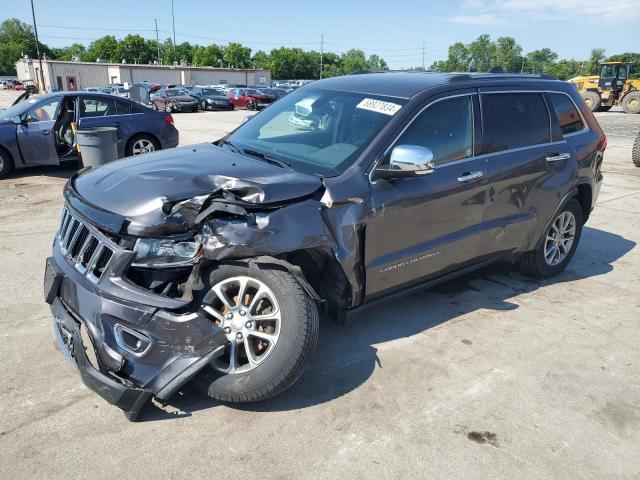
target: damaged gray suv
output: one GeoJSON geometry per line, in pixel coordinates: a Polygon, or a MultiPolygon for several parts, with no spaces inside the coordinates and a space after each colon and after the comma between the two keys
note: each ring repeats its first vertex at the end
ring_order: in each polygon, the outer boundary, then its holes
{"type": "Polygon", "coordinates": [[[364,306],[396,294],[424,288],[499,260],[513,260],[526,272],[543,278],[560,273],[572,258],[602,183],[601,167],[607,139],[573,85],[547,77],[489,74],[375,73],[328,79],[312,83],[279,100],[218,142],[185,147],[117,161],[100,168],[82,171],[67,182],[61,222],[46,269],[44,287],[46,300],[51,306],[57,340],[87,386],[134,419],[151,396],[164,402],[190,380],[212,398],[225,402],[255,402],[280,394],[300,377],[317,343],[320,314],[342,321],[364,306]]]}

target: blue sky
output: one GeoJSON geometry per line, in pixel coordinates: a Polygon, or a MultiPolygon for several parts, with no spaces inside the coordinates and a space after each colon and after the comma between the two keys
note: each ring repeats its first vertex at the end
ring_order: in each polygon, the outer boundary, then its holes
{"type": "MultiPolygon", "coordinates": [[[[422,65],[422,46],[425,41],[425,62],[428,67],[434,60],[445,58],[448,46],[455,41],[470,42],[482,33],[489,33],[494,39],[500,36],[514,36],[526,52],[545,47],[551,48],[562,58],[586,59],[592,47],[602,47],[609,54],[640,50],[640,0],[618,0],[611,2],[600,0],[453,0],[434,2],[427,0],[366,1],[358,0],[297,0],[219,2],[199,0],[175,0],[176,41],[202,44],[238,41],[256,50],[267,50],[284,45],[310,49],[320,49],[320,35],[324,33],[325,49],[339,53],[351,48],[360,48],[368,54],[379,53],[393,69],[422,65]]],[[[107,34],[121,37],[130,32],[154,39],[154,16],[158,21],[161,40],[171,35],[171,0],[34,0],[41,41],[56,47],[78,42],[88,44],[91,40],[107,34]]],[[[29,0],[0,0],[0,21],[13,16],[31,24],[29,0]]]]}

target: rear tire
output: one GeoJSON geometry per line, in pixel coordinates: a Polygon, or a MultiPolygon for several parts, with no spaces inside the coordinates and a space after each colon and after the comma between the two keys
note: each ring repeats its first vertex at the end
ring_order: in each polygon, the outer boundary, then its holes
{"type": "Polygon", "coordinates": [[[202,100],[201,105],[201,109],[202,111],[206,111],[207,109],[207,105],[205,100],[202,100]]]}
{"type": "Polygon", "coordinates": [[[161,149],[161,145],[155,137],[147,134],[138,134],[131,138],[127,143],[125,150],[125,156],[130,157],[153,152],[161,149]]]}
{"type": "Polygon", "coordinates": [[[587,91],[583,94],[583,98],[590,111],[594,112],[598,110],[601,106],[601,99],[600,95],[596,92],[592,91],[587,91]]]}
{"type": "Polygon", "coordinates": [[[12,172],[13,168],[13,162],[9,154],[0,147],[0,179],[4,179],[12,172]]]}
{"type": "Polygon", "coordinates": [[[640,167],[640,132],[639,132],[635,140],[632,151],[632,158],[633,162],[636,167],[640,167]]]}
{"type": "Polygon", "coordinates": [[[581,206],[575,199],[571,199],[561,208],[543,234],[540,244],[533,250],[522,254],[518,260],[519,268],[526,274],[538,278],[546,278],[554,276],[563,271],[572,258],[579,243],[583,224],[583,214],[581,206]],[[566,219],[573,220],[573,230],[560,228],[566,219]],[[571,244],[563,250],[562,246],[558,247],[558,243],[554,242],[552,238],[558,238],[560,245],[571,237],[571,244]],[[557,258],[554,254],[550,260],[551,255],[555,250],[558,254],[557,258]]]}
{"type": "Polygon", "coordinates": [[[640,92],[634,91],[635,92],[628,93],[623,99],[622,103],[622,107],[625,113],[632,114],[636,114],[640,113],[640,92]]]}
{"type": "Polygon", "coordinates": [[[193,382],[201,391],[212,398],[222,402],[241,403],[260,401],[280,394],[294,383],[301,375],[317,344],[319,321],[317,305],[289,272],[277,269],[264,269],[234,265],[224,265],[210,273],[209,284],[212,288],[203,298],[203,312],[223,328],[228,329],[227,336],[228,340],[225,353],[202,371],[193,382]],[[252,308],[254,298],[274,298],[276,305],[272,308],[267,307],[267,315],[258,310],[263,300],[257,300],[252,308]],[[255,320],[259,315],[266,316],[273,315],[278,317],[278,324],[265,330],[265,321],[255,320]],[[214,290],[222,291],[231,286],[226,292],[232,308],[227,308],[220,303],[218,294],[214,290]],[[234,282],[246,282],[245,295],[233,289],[234,282]],[[266,287],[267,294],[257,297],[258,293],[250,290],[252,283],[254,289],[266,287]],[[243,326],[234,324],[240,317],[243,321],[248,320],[248,329],[243,330],[243,326]],[[269,347],[261,340],[269,330],[269,347]],[[231,356],[234,351],[236,360],[232,368],[231,356]],[[262,333],[262,337],[254,337],[252,332],[262,333]],[[254,356],[260,352],[264,352],[265,358],[254,356]],[[253,363],[249,362],[249,355],[254,358],[253,363]],[[253,353],[247,355],[247,349],[251,349],[253,353]],[[238,297],[245,299],[239,304],[238,297]]]}

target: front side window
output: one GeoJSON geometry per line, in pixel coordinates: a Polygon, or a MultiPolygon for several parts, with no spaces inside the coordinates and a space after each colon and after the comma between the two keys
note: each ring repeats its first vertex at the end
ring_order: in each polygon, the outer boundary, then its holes
{"type": "Polygon", "coordinates": [[[490,93],[482,95],[483,149],[483,153],[492,153],[517,148],[532,146],[550,142],[550,127],[549,116],[545,102],[540,93],[490,93]]]}
{"type": "Polygon", "coordinates": [[[60,97],[55,97],[55,98],[40,104],[30,109],[26,112],[25,118],[27,122],[49,121],[57,118],[60,102],[60,97]]]}
{"type": "Polygon", "coordinates": [[[277,158],[289,164],[295,170],[322,176],[337,176],[345,171],[406,102],[406,100],[375,95],[319,89],[306,88],[290,94],[272,105],[243,125],[228,138],[228,142],[242,150],[258,152],[277,158]]]}
{"type": "Polygon", "coordinates": [[[434,158],[433,162],[437,165],[466,158],[473,155],[473,100],[471,95],[443,99],[433,104],[420,113],[399,138],[394,145],[415,145],[428,148],[433,152],[434,158]]]}
{"type": "Polygon", "coordinates": [[[580,131],[584,129],[584,125],[580,116],[574,104],[568,96],[560,93],[549,93],[548,97],[557,117],[558,123],[563,135],[566,135],[575,132],[580,131]]]}

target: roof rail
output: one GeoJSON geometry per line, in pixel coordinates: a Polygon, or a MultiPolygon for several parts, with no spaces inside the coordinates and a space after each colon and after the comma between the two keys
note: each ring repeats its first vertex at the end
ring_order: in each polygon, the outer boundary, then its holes
{"type": "Polygon", "coordinates": [[[506,80],[519,79],[534,79],[553,80],[557,80],[557,78],[548,74],[524,74],[502,73],[482,73],[467,73],[455,74],[447,80],[451,83],[456,82],[470,81],[480,79],[502,79],[506,80]]]}

